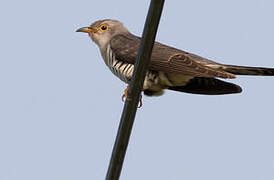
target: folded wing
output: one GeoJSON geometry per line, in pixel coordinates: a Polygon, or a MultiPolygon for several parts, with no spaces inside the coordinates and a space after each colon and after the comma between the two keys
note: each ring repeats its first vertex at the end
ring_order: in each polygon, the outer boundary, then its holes
{"type": "MultiPolygon", "coordinates": [[[[201,57],[167,46],[160,43],[155,42],[153,49],[150,63],[149,68],[150,70],[161,71],[167,73],[173,73],[191,76],[196,77],[205,77],[212,78],[216,77],[223,78],[235,78],[234,74],[227,72],[221,69],[216,69],[213,67],[207,66],[208,63],[213,64],[219,65],[219,64],[201,57]]],[[[113,37],[110,43],[112,49],[115,55],[116,59],[130,63],[134,64],[136,60],[138,50],[141,42],[140,38],[135,36],[131,34],[121,34],[113,37]]]]}

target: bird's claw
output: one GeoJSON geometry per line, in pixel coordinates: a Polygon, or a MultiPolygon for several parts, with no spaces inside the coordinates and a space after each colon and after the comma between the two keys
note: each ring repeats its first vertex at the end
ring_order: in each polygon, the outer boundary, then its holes
{"type": "Polygon", "coordinates": [[[126,86],[128,87],[124,90],[124,94],[122,96],[122,101],[124,102],[126,98],[127,100],[128,96],[128,90],[129,86],[126,86]]]}
{"type": "Polygon", "coordinates": [[[139,103],[138,108],[141,108],[143,104],[142,101],[142,95],[140,95],[139,103]]]}
{"type": "MultiPolygon", "coordinates": [[[[122,96],[122,101],[125,102],[125,99],[129,98],[128,97],[128,92],[129,86],[126,86],[128,87],[124,90],[124,94],[122,96]]],[[[139,103],[138,108],[141,108],[143,104],[142,99],[142,95],[140,95],[139,103]]]]}
{"type": "Polygon", "coordinates": [[[126,98],[127,98],[125,94],[123,94],[122,96],[122,100],[124,103],[126,98]]]}

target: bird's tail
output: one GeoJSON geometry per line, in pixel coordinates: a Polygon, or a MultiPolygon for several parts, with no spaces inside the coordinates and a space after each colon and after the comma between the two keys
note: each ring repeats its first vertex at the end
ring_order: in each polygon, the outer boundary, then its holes
{"type": "Polygon", "coordinates": [[[185,85],[183,86],[172,86],[167,89],[171,90],[195,94],[210,95],[216,95],[231,94],[238,93],[242,92],[242,91],[241,87],[235,84],[227,82],[218,79],[212,78],[196,77],[192,79],[185,85]]]}
{"type": "Polygon", "coordinates": [[[274,68],[255,67],[238,66],[232,65],[222,65],[222,69],[227,72],[237,75],[248,75],[265,76],[274,76],[274,68]]]}

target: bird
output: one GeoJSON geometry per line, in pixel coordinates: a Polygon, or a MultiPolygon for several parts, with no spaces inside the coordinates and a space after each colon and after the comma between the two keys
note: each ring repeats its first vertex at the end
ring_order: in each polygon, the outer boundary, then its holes
{"type": "MultiPolygon", "coordinates": [[[[152,52],[148,70],[146,74],[142,90],[145,95],[150,96],[159,96],[163,94],[165,90],[179,91],[180,92],[205,95],[220,95],[240,93],[242,92],[242,88],[238,85],[222,80],[223,79],[234,79],[238,75],[269,76],[274,76],[274,68],[256,67],[241,66],[222,64],[182,50],[160,43],[155,41],[152,52]]],[[[96,21],[87,27],[80,28],[75,32],[80,32],[87,33],[93,42],[98,45],[102,57],[106,65],[114,75],[127,84],[129,84],[133,75],[134,66],[141,41],[141,38],[133,34],[118,20],[106,19],[96,21]]],[[[127,98],[128,86],[127,86],[121,99],[127,98]]],[[[139,103],[142,104],[141,98],[139,103]]]]}

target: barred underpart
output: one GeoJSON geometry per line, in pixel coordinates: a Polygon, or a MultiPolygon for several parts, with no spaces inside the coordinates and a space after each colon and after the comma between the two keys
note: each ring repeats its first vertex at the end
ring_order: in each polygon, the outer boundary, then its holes
{"type": "MultiPolygon", "coordinates": [[[[107,45],[106,49],[102,55],[103,58],[105,63],[114,75],[116,75],[119,79],[128,84],[129,84],[133,74],[134,66],[133,64],[130,64],[126,62],[117,60],[114,53],[113,52],[110,47],[110,45],[107,45]]],[[[160,86],[159,81],[158,72],[150,71],[148,71],[146,75],[144,83],[143,90],[151,88],[155,89],[155,91],[158,91],[162,89],[163,88],[157,87],[160,86]]]]}

